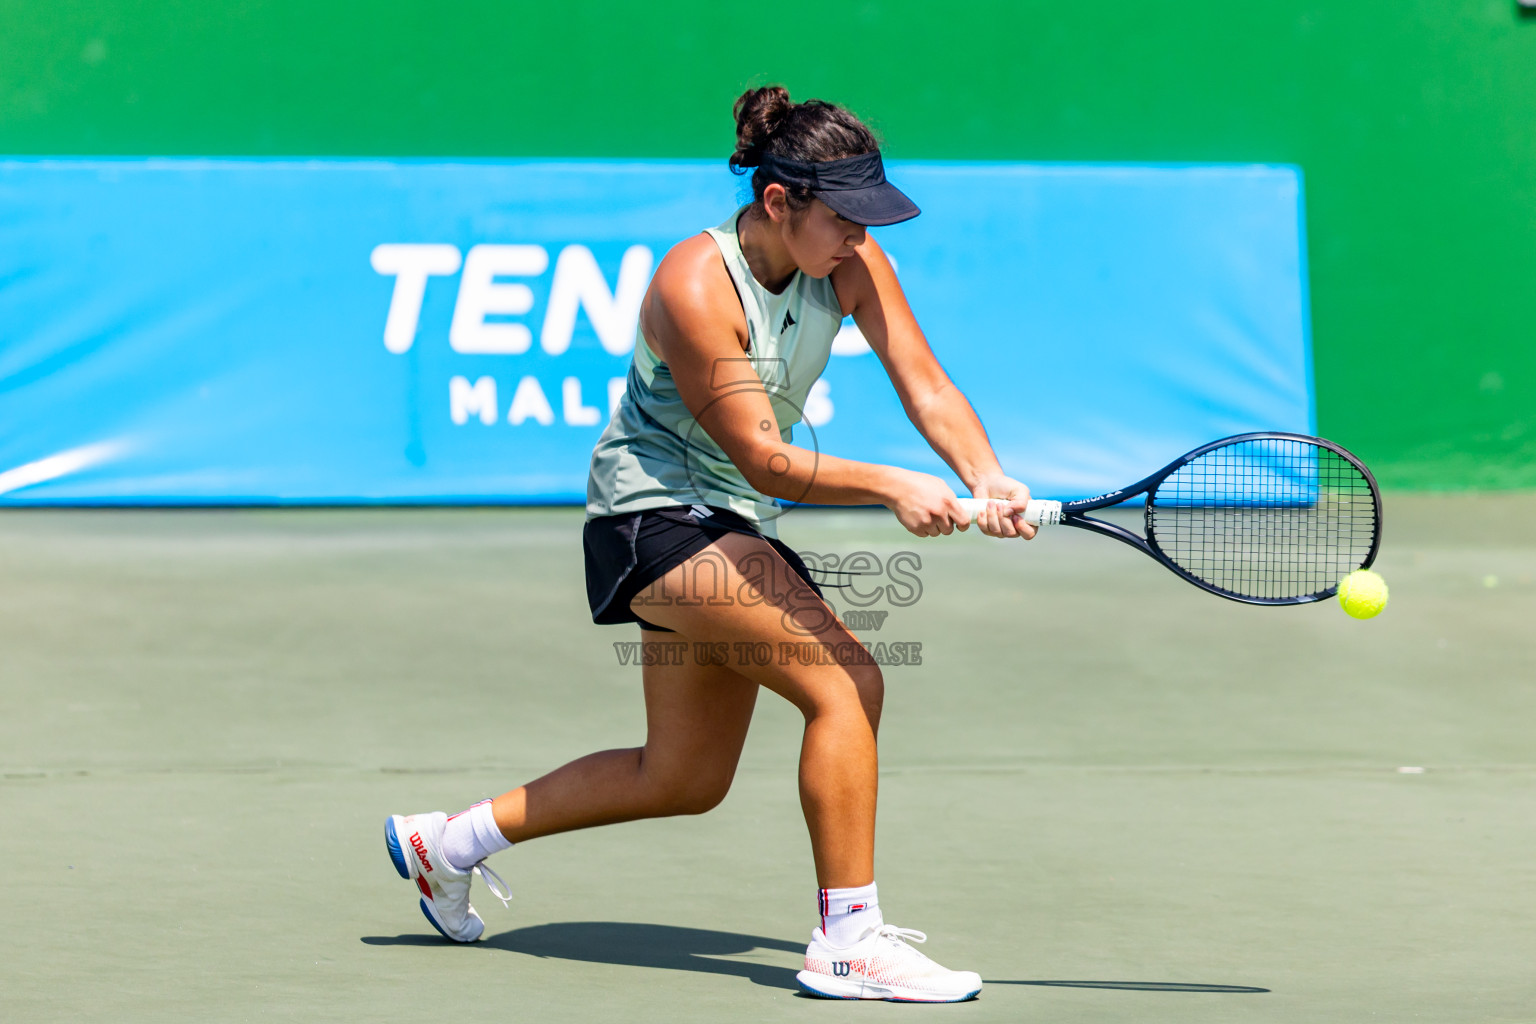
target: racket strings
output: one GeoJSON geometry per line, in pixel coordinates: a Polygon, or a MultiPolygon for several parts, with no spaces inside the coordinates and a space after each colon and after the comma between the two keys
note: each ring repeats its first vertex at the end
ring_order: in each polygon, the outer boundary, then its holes
{"type": "Polygon", "coordinates": [[[1331,594],[1345,574],[1362,566],[1376,542],[1379,519],[1374,490],[1363,472],[1349,459],[1327,448],[1302,440],[1269,438],[1237,442],[1203,453],[1168,476],[1154,491],[1148,503],[1148,532],[1158,548],[1181,569],[1210,585],[1243,598],[1283,600],[1331,594]]]}

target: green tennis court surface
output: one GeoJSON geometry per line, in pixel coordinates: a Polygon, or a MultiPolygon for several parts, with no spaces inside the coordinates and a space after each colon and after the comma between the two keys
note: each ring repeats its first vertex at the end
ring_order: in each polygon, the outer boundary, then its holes
{"type": "Polygon", "coordinates": [[[495,861],[518,895],[507,911],[476,883],[489,941],[452,947],[433,934],[382,849],[386,813],[458,808],[590,750],[642,741],[637,668],[621,666],[612,644],[636,633],[586,621],[577,510],[14,512],[0,516],[0,800],[8,870],[0,895],[0,1016],[12,1021],[809,1020],[918,1016],[1013,1021],[1536,1021],[1536,685],[1530,636],[1536,616],[1536,498],[1388,497],[1381,571],[1392,586],[1392,607],[1374,622],[1352,622],[1333,605],[1259,610],[1205,596],[1116,543],[1064,530],[1024,547],[967,536],[921,542],[878,513],[793,513],[782,522],[787,542],[823,554],[919,552],[922,595],[863,638],[921,644],[923,666],[887,670],[878,879],[888,921],[929,932],[926,953],[988,979],[977,1004],[924,1008],[815,1002],[794,995],[793,973],[813,923],[814,881],[796,798],[797,717],[765,694],[734,791],[717,812],[538,840],[495,861]]]}

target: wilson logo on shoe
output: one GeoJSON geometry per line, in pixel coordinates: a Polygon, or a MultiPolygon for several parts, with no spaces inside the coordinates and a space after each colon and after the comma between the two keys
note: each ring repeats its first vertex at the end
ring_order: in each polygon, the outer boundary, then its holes
{"type": "Polygon", "coordinates": [[[425,871],[432,872],[433,870],[427,855],[424,842],[418,833],[413,833],[410,838],[410,843],[417,855],[425,871]]]}
{"type": "Polygon", "coordinates": [[[834,975],[838,977],[848,977],[851,972],[851,963],[847,961],[834,961],[832,965],[834,975]]]}

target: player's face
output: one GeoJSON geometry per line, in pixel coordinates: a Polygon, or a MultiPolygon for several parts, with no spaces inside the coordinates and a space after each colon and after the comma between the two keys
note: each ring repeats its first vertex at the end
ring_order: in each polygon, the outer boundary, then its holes
{"type": "Polygon", "coordinates": [[[843,218],[816,198],[809,208],[789,224],[789,230],[784,234],[785,243],[794,262],[805,275],[817,278],[826,277],[841,263],[854,254],[854,250],[866,240],[866,228],[843,218]]]}

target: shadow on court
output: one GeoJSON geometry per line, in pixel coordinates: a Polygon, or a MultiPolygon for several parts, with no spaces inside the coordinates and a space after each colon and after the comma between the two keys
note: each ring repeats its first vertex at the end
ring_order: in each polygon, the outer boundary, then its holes
{"type": "MultiPolygon", "coordinates": [[[[625,922],[562,922],[527,927],[487,937],[476,945],[543,958],[559,958],[573,961],[699,972],[744,978],[758,985],[782,989],[795,989],[795,969],[742,959],[717,959],[749,954],[758,949],[803,953],[805,944],[767,937],[666,925],[625,922]]],[[[445,941],[434,933],[391,936],[365,936],[361,941],[370,945],[442,945],[445,941]]]]}
{"type": "MultiPolygon", "coordinates": [[[[805,949],[803,943],[751,935],[665,925],[625,922],[565,922],[531,926],[488,937],[476,945],[543,958],[555,958],[583,962],[689,971],[743,978],[762,986],[794,990],[796,969],[742,959],[721,959],[748,955],[758,950],[775,950],[799,954],[805,949]]],[[[1072,980],[987,980],[984,984],[1163,992],[1222,993],[1267,993],[1269,989],[1247,986],[1152,982],[1072,980]]],[[[408,934],[396,936],[364,936],[361,942],[378,946],[403,945],[442,946],[445,940],[434,934],[408,934]]]]}
{"type": "Polygon", "coordinates": [[[1060,980],[1001,980],[987,979],[984,983],[990,985],[1009,985],[1159,992],[1175,992],[1237,994],[1269,993],[1270,989],[1259,987],[1211,984],[1122,981],[1060,980]]]}

